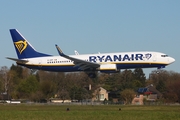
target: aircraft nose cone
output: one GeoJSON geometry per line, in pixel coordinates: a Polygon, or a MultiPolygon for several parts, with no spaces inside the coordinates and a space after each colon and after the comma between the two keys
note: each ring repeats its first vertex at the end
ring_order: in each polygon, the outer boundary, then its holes
{"type": "Polygon", "coordinates": [[[169,62],[171,63],[175,62],[175,59],[171,57],[170,56],[169,62]]]}

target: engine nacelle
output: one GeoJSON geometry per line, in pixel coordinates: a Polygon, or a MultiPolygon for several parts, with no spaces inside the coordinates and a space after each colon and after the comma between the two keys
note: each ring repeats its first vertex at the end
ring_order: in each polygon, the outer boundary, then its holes
{"type": "Polygon", "coordinates": [[[101,71],[99,72],[110,73],[115,73],[120,71],[118,70],[116,64],[101,64],[99,70],[101,71]]]}

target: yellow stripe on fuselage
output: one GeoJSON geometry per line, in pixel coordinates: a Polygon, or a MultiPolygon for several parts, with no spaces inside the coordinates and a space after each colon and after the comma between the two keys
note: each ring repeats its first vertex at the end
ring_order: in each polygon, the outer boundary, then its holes
{"type": "MultiPolygon", "coordinates": [[[[149,65],[153,64],[157,64],[168,65],[168,63],[164,62],[101,62],[98,64],[149,64],[149,65]]],[[[73,66],[76,64],[71,63],[73,64],[59,64],[55,63],[45,64],[33,64],[27,63],[22,65],[36,66],[73,66]]],[[[21,64],[23,63],[18,63],[21,64]]]]}

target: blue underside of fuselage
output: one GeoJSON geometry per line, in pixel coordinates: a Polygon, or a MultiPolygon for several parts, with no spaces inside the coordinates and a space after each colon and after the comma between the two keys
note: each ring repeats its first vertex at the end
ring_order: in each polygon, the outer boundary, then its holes
{"type": "MultiPolygon", "coordinates": [[[[24,66],[30,69],[35,69],[48,71],[63,72],[68,72],[83,71],[78,68],[80,67],[68,66],[44,66],[30,65],[18,64],[24,66]]],[[[117,69],[126,69],[141,68],[163,68],[167,65],[165,64],[117,64],[117,69]]]]}

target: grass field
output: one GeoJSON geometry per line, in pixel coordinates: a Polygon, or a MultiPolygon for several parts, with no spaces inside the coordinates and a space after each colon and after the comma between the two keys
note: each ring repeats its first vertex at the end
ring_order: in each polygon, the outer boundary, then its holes
{"type": "Polygon", "coordinates": [[[180,106],[134,106],[114,105],[99,105],[95,106],[85,105],[52,105],[46,104],[48,105],[41,104],[43,105],[23,104],[16,104],[18,105],[12,104],[0,104],[0,120],[180,120],[180,106]],[[70,110],[66,112],[67,108],[71,109],[70,110]],[[121,108],[121,111],[119,111],[119,108],[121,108]]]}

